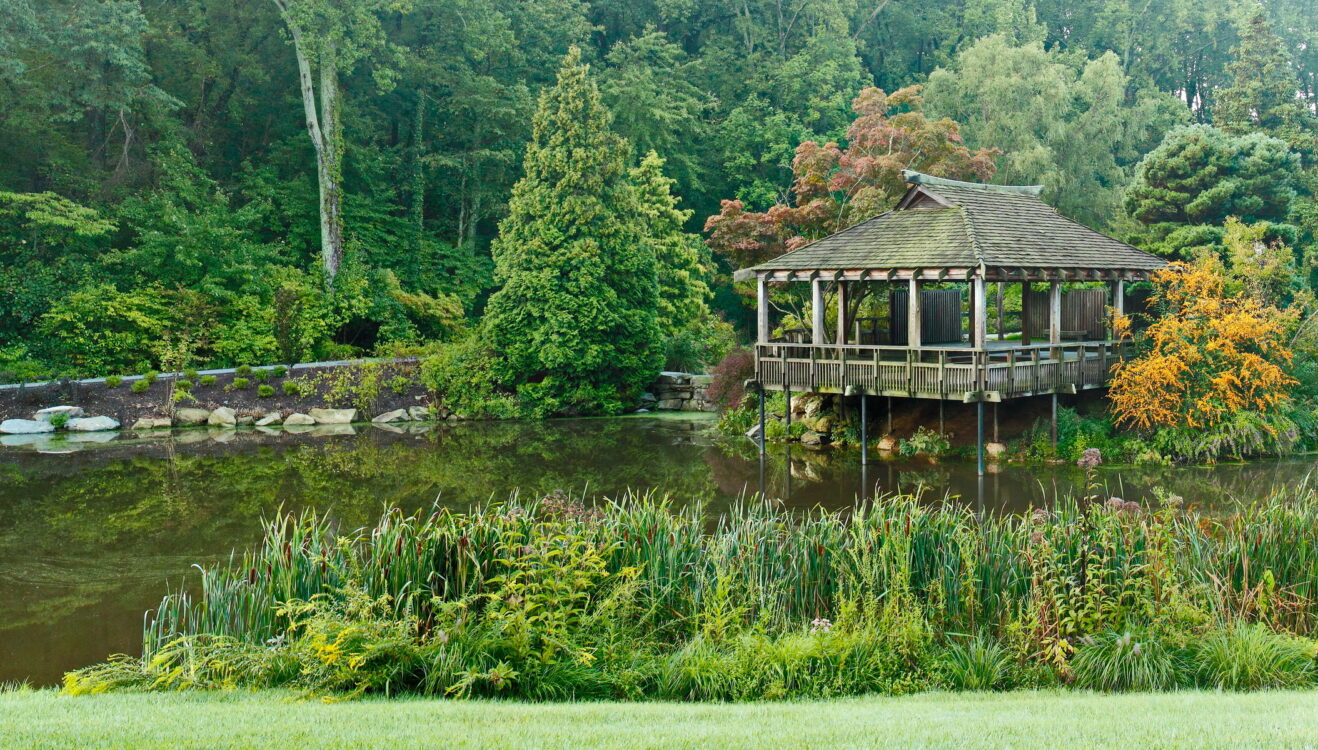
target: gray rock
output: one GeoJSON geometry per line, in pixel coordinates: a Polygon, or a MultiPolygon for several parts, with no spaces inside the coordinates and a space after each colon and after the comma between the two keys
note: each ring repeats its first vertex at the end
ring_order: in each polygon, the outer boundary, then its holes
{"type": "Polygon", "coordinates": [[[421,421],[432,419],[430,411],[427,407],[421,406],[413,406],[408,408],[409,417],[413,420],[421,421]]]}
{"type": "Polygon", "coordinates": [[[161,428],[168,428],[172,426],[172,420],[167,417],[142,417],[135,421],[130,429],[137,431],[161,428]]]}
{"type": "Polygon", "coordinates": [[[754,440],[758,441],[760,436],[760,425],[757,421],[746,433],[746,436],[754,440]]]}
{"type": "Polygon", "coordinates": [[[229,407],[219,407],[210,413],[206,423],[207,425],[221,427],[231,427],[237,425],[237,419],[235,410],[229,407]]]}
{"type": "Polygon", "coordinates": [[[271,412],[254,421],[256,427],[264,427],[281,422],[281,415],[277,412],[271,412]]]}
{"type": "Polygon", "coordinates": [[[985,452],[988,457],[992,459],[1002,458],[1007,453],[1007,447],[1005,444],[998,442],[989,442],[985,444],[985,452]]]}
{"type": "Polygon", "coordinates": [[[175,420],[179,426],[193,426],[206,423],[210,416],[210,410],[199,408],[180,408],[175,410],[174,415],[175,420]]]}
{"type": "Polygon", "coordinates": [[[398,409],[380,414],[372,419],[372,423],[386,423],[398,421],[409,421],[408,411],[404,409],[398,409]]]}
{"type": "Polygon", "coordinates": [[[20,435],[46,433],[54,432],[55,428],[46,420],[8,419],[0,423],[0,433],[12,435],[20,435]]]}
{"type": "Polygon", "coordinates": [[[655,408],[659,410],[680,410],[685,402],[681,399],[665,399],[657,402],[655,408]]]}
{"type": "Polygon", "coordinates": [[[237,425],[250,425],[254,424],[256,417],[251,414],[240,414],[235,417],[237,425]]]}
{"type": "Polygon", "coordinates": [[[74,418],[83,417],[85,413],[83,408],[78,406],[62,405],[42,409],[37,411],[34,417],[36,420],[48,422],[56,415],[61,414],[70,419],[74,418]]]}
{"type": "Polygon", "coordinates": [[[824,443],[823,435],[816,431],[810,430],[802,434],[799,441],[804,445],[820,445],[824,443]]]}
{"type": "Polygon", "coordinates": [[[679,384],[683,385],[689,383],[691,379],[691,375],[685,373],[670,371],[662,371],[656,380],[656,383],[663,384],[679,384]]]}
{"type": "Polygon", "coordinates": [[[650,410],[645,408],[638,408],[640,409],[636,409],[633,413],[638,414],[643,414],[650,413],[650,410]]]}
{"type": "Polygon", "coordinates": [[[373,427],[382,431],[398,434],[406,434],[406,430],[398,426],[391,424],[372,421],[372,425],[373,427]]]}
{"type": "Polygon", "coordinates": [[[658,400],[654,393],[646,392],[641,397],[641,403],[652,403],[658,400]]]}
{"type": "Polygon", "coordinates": [[[326,425],[334,425],[349,424],[356,420],[357,413],[357,409],[340,409],[314,408],[309,410],[308,414],[317,424],[326,425]]]}
{"type": "Polygon", "coordinates": [[[121,424],[116,420],[107,416],[94,416],[96,417],[78,418],[74,418],[67,421],[65,425],[66,430],[79,432],[90,432],[112,430],[117,430],[121,424]]]}
{"type": "Polygon", "coordinates": [[[691,384],[698,388],[706,388],[712,385],[714,376],[712,375],[704,374],[702,375],[693,375],[691,378],[691,384]]]}
{"type": "Polygon", "coordinates": [[[879,441],[877,447],[878,451],[890,452],[894,450],[898,447],[898,439],[890,435],[884,435],[879,441]]]}
{"type": "Polygon", "coordinates": [[[303,434],[308,433],[316,429],[316,425],[299,423],[290,424],[286,421],[283,425],[283,430],[290,434],[303,434]]]}
{"type": "Polygon", "coordinates": [[[316,424],[316,420],[306,414],[300,413],[293,413],[283,420],[284,427],[295,426],[311,426],[316,424]]]}

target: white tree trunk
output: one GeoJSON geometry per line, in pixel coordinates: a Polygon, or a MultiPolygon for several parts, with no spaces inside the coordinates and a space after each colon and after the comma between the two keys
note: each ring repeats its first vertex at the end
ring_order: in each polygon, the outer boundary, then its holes
{"type": "Polygon", "coordinates": [[[320,69],[320,112],[317,111],[317,95],[313,74],[301,30],[289,14],[287,0],[272,0],[280,12],[292,39],[299,73],[299,83],[308,133],[316,153],[319,190],[319,212],[322,242],[321,249],[322,265],[328,283],[332,285],[339,269],[343,253],[341,202],[341,160],[343,147],[338,121],[338,80],[332,47],[326,48],[318,61],[320,69]]]}

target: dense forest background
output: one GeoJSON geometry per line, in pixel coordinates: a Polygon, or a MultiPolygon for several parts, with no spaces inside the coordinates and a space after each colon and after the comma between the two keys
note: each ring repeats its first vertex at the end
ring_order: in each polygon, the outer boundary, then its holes
{"type": "MultiPolygon", "coordinates": [[[[730,282],[733,267],[882,209],[896,188],[883,181],[902,166],[1009,183],[1042,183],[1062,213],[1169,256],[1221,243],[1228,217],[1240,217],[1271,243],[1284,242],[1305,267],[1316,224],[1313,121],[1318,106],[1318,4],[1311,0],[955,0],[933,4],[914,0],[266,0],[0,0],[0,370],[8,380],[191,364],[234,364],[344,355],[462,337],[483,314],[498,284],[492,254],[533,136],[533,112],[574,46],[589,76],[586,104],[598,93],[600,125],[620,137],[592,140],[632,169],[631,181],[652,187],[651,219],[676,224],[684,284],[697,286],[718,318],[744,326],[744,306],[730,282]],[[342,250],[327,286],[321,190],[328,176],[341,190],[342,250]],[[905,135],[900,164],[872,151],[892,131],[905,135]],[[311,82],[320,120],[310,136],[301,87],[311,82]],[[834,209],[829,224],[799,212],[822,195],[834,209]],[[858,176],[846,185],[828,181],[848,168],[858,176]],[[856,166],[882,162],[879,175],[856,166]],[[298,47],[309,74],[300,81],[298,47]]],[[[717,346],[688,342],[668,349],[669,360],[697,360],[717,346]]],[[[726,323],[701,335],[727,338],[726,323]]]]}

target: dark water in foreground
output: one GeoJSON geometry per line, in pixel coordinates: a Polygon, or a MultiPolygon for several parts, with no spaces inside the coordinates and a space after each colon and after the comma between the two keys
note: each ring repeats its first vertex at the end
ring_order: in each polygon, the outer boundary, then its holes
{"type": "MultiPolygon", "coordinates": [[[[261,519],[278,510],[312,507],[332,513],[346,528],[371,523],[386,504],[419,509],[437,502],[458,506],[520,492],[539,493],[561,489],[577,494],[615,496],[629,489],[663,491],[681,502],[702,502],[714,513],[760,488],[792,507],[846,507],[867,486],[870,492],[922,488],[933,499],[949,494],[985,512],[1019,512],[1083,480],[1074,466],[1009,466],[979,482],[972,464],[874,460],[862,474],[857,451],[811,451],[773,446],[763,468],[750,440],[720,440],[708,435],[709,421],[678,416],[528,423],[472,423],[394,433],[369,427],[295,435],[281,433],[181,431],[147,439],[117,438],[103,445],[67,444],[0,448],[0,680],[55,684],[65,670],[104,659],[109,653],[137,651],[143,612],[186,578],[192,564],[215,560],[258,540],[261,519]]],[[[1112,494],[1142,500],[1157,486],[1180,495],[1192,504],[1215,505],[1302,481],[1315,464],[1309,458],[1208,468],[1105,469],[1102,474],[1112,494]]]]}

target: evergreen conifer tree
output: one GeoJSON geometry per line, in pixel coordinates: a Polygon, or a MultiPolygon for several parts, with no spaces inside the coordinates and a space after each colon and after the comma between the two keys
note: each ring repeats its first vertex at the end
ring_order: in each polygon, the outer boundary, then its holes
{"type": "Polygon", "coordinates": [[[645,220],[650,241],[655,253],[658,290],[657,318],[661,332],[666,336],[676,335],[692,321],[703,321],[710,316],[709,301],[711,293],[706,280],[712,264],[708,249],[698,236],[684,231],[684,226],[694,212],[677,208],[678,198],[671,193],[675,181],[663,174],[664,160],[651,150],[631,172],[631,179],[637,190],[641,217],[645,220]]]}
{"type": "Polygon", "coordinates": [[[513,189],[508,211],[492,249],[499,289],[490,300],[484,324],[486,339],[497,356],[496,373],[503,385],[516,388],[521,399],[538,413],[616,413],[634,402],[660,367],[655,257],[627,171],[628,142],[610,130],[610,116],[575,46],[565,58],[555,86],[544,91],[533,119],[533,136],[525,155],[524,176],[513,189]]]}
{"type": "Polygon", "coordinates": [[[1287,141],[1291,148],[1302,153],[1313,153],[1312,134],[1308,136],[1308,144],[1301,143],[1303,127],[1307,113],[1298,98],[1299,82],[1282,43],[1260,11],[1253,16],[1241,31],[1240,44],[1232,50],[1234,58],[1227,68],[1232,84],[1218,92],[1214,118],[1217,125],[1231,134],[1259,132],[1287,141]]]}

